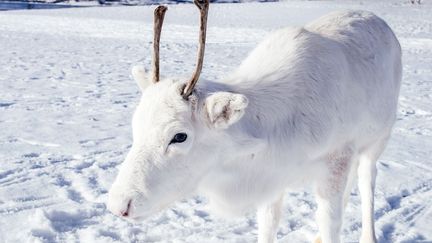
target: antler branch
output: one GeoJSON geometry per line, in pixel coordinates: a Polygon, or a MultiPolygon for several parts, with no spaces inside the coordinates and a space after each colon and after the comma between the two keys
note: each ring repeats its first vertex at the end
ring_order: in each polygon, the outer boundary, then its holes
{"type": "Polygon", "coordinates": [[[152,66],[153,70],[153,74],[152,81],[155,83],[159,82],[160,77],[159,74],[159,51],[160,41],[161,31],[164,19],[164,16],[167,9],[167,7],[163,6],[159,6],[155,9],[154,14],[154,34],[153,49],[152,66]]]}
{"type": "Polygon", "coordinates": [[[198,80],[202,70],[203,64],[204,55],[206,39],[207,20],[208,14],[209,4],[209,0],[194,0],[195,5],[197,6],[200,11],[200,24],[199,47],[196,68],[191,78],[186,85],[183,91],[182,95],[184,99],[188,98],[192,92],[198,80]]]}

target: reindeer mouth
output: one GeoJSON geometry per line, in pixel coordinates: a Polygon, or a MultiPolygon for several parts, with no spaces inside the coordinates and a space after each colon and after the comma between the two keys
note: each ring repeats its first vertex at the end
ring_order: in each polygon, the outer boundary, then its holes
{"type": "Polygon", "coordinates": [[[131,206],[131,204],[132,200],[128,200],[130,201],[128,202],[126,210],[120,214],[124,217],[128,217],[130,213],[129,213],[131,206]]]}

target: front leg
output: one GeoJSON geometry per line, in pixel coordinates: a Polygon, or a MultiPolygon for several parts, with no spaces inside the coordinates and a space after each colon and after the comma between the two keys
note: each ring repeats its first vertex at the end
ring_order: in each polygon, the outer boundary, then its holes
{"type": "Polygon", "coordinates": [[[270,203],[259,208],[257,213],[258,229],[258,243],[271,243],[275,242],[279,223],[281,215],[281,210],[283,199],[283,193],[278,199],[270,203]]]}

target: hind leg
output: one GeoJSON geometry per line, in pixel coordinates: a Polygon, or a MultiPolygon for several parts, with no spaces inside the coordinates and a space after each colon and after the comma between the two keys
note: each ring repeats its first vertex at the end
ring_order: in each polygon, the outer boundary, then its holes
{"type": "Polygon", "coordinates": [[[378,158],[381,154],[384,149],[388,139],[383,139],[385,140],[380,141],[366,149],[361,153],[359,157],[358,178],[358,185],[361,198],[362,218],[362,229],[361,234],[360,243],[374,243],[378,241],[376,241],[374,224],[374,194],[376,177],[377,171],[376,166],[376,162],[378,158]]]}
{"type": "MultiPolygon", "coordinates": [[[[357,178],[358,158],[355,158],[355,156],[353,156],[349,170],[347,180],[346,178],[346,183],[345,188],[343,194],[343,200],[342,204],[343,206],[342,211],[342,215],[343,215],[351,193],[351,191],[355,183],[357,178]]],[[[322,243],[321,236],[319,235],[315,238],[314,243],[322,243]]]]}
{"type": "Polygon", "coordinates": [[[360,162],[358,170],[358,176],[359,178],[358,185],[361,198],[362,218],[362,229],[361,234],[360,243],[372,243],[376,242],[374,226],[374,194],[376,174],[376,169],[375,162],[367,156],[363,155],[360,158],[360,162]]]}
{"type": "Polygon", "coordinates": [[[356,157],[353,157],[351,166],[346,185],[344,192],[343,205],[345,210],[346,207],[349,201],[352,189],[357,180],[358,162],[358,156],[354,156],[356,157]]]}
{"type": "Polygon", "coordinates": [[[345,193],[349,179],[352,164],[353,152],[349,149],[338,153],[335,153],[326,158],[326,164],[327,170],[323,178],[317,181],[316,188],[316,201],[318,205],[316,215],[320,236],[314,242],[331,243],[336,243],[340,242],[340,233],[342,222],[346,193],[345,193]]]}

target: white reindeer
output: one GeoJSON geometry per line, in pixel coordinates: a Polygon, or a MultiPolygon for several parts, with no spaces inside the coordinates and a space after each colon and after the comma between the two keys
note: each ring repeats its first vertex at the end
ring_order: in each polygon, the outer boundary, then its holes
{"type": "Polygon", "coordinates": [[[401,79],[401,51],[399,43],[389,26],[381,19],[370,12],[358,11],[346,11],[331,13],[301,28],[287,28],[274,32],[253,50],[236,71],[219,82],[203,80],[196,86],[203,64],[208,6],[208,1],[194,0],[201,13],[200,43],[197,68],[189,82],[169,78],[159,81],[159,38],[166,7],[158,7],[155,12],[155,33],[152,78],[141,68],[133,68],[133,75],[142,91],[142,97],[133,117],[133,144],[109,193],[108,209],[115,214],[130,220],[141,220],[179,200],[197,192],[209,198],[211,204],[225,213],[240,213],[257,208],[258,242],[274,242],[277,231],[284,192],[287,188],[294,188],[304,182],[315,187],[319,236],[315,242],[339,243],[343,212],[353,183],[358,175],[362,206],[362,230],[360,242],[376,242],[374,227],[374,192],[377,160],[388,141],[395,119],[401,79]]]}

